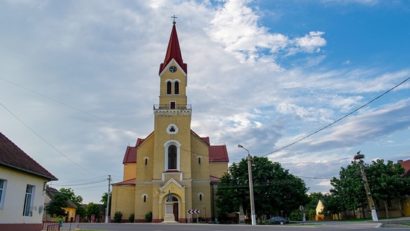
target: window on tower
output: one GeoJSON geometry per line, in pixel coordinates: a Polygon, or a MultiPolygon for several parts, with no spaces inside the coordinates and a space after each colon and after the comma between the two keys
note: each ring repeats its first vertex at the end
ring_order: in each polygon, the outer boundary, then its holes
{"type": "Polygon", "coordinates": [[[175,81],[174,86],[174,92],[175,94],[179,94],[179,81],[175,81]]]}
{"type": "Polygon", "coordinates": [[[169,146],[168,147],[168,170],[176,170],[177,168],[177,147],[175,145],[171,145],[169,146]]]}
{"type": "Polygon", "coordinates": [[[172,93],[171,88],[172,88],[172,84],[171,81],[167,81],[167,94],[171,94],[172,93]]]}

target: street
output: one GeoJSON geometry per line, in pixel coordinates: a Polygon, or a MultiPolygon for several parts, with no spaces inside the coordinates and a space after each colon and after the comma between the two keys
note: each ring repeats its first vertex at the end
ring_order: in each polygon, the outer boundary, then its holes
{"type": "Polygon", "coordinates": [[[106,224],[100,223],[96,223],[64,224],[62,231],[76,230],[74,228],[80,228],[80,230],[94,230],[117,231],[145,230],[148,231],[207,231],[211,230],[216,231],[247,231],[252,230],[257,231],[280,230],[286,230],[290,231],[295,230],[299,231],[304,230],[321,230],[326,231],[349,230],[372,230],[376,229],[383,230],[410,230],[410,228],[402,228],[398,227],[390,228],[379,228],[380,223],[364,222],[322,222],[324,223],[301,224],[279,225],[259,225],[255,226],[245,225],[230,225],[208,224],[177,224],[149,223],[123,223],[119,224],[115,223],[106,224]]]}

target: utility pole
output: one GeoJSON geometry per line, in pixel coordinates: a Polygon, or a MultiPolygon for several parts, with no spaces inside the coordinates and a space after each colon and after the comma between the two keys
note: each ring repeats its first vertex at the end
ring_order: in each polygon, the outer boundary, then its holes
{"type": "Polygon", "coordinates": [[[254,199],[253,185],[252,166],[252,158],[250,154],[249,150],[242,146],[243,145],[238,144],[238,147],[243,149],[247,151],[248,155],[247,157],[248,169],[249,184],[250,196],[251,215],[251,222],[252,226],[255,226],[256,224],[255,208],[254,199]]]}
{"type": "Polygon", "coordinates": [[[111,175],[108,175],[108,185],[107,200],[106,210],[105,223],[109,223],[109,212],[110,196],[110,191],[111,179],[111,175]]]}
{"type": "Polygon", "coordinates": [[[355,156],[354,155],[354,160],[358,160],[360,170],[367,198],[369,206],[371,210],[372,220],[374,221],[378,221],[378,218],[374,201],[372,197],[366,174],[365,173],[363,163],[364,155],[359,153],[361,152],[359,150],[355,156]]]}

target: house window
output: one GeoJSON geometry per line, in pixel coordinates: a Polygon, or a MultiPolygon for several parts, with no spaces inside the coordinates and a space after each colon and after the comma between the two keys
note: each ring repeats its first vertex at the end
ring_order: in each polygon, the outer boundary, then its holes
{"type": "Polygon", "coordinates": [[[179,81],[175,81],[174,86],[174,94],[177,94],[175,95],[179,94],[179,81]]]}
{"type": "Polygon", "coordinates": [[[169,170],[173,170],[177,169],[177,148],[176,146],[172,144],[173,145],[168,146],[168,168],[169,170]]]}
{"type": "Polygon", "coordinates": [[[32,206],[34,198],[34,192],[35,186],[33,185],[27,185],[26,190],[24,204],[23,212],[23,216],[32,216],[32,206]]]}
{"type": "Polygon", "coordinates": [[[6,185],[7,181],[3,179],[0,179],[0,209],[2,208],[4,203],[6,190],[6,185]]]}
{"type": "Polygon", "coordinates": [[[167,94],[171,94],[172,93],[171,89],[172,85],[171,81],[167,81],[167,94]]]}

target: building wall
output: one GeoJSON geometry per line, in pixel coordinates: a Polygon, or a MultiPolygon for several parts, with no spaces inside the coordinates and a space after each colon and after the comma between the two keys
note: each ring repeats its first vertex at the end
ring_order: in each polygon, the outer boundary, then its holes
{"type": "Polygon", "coordinates": [[[28,174],[18,171],[0,166],[0,178],[7,180],[7,184],[5,194],[3,207],[0,210],[0,224],[32,223],[42,223],[42,218],[44,210],[44,194],[43,187],[47,181],[43,178],[28,174]],[[32,205],[32,216],[23,216],[23,212],[25,196],[27,184],[33,185],[35,186],[34,197],[32,205]]]}
{"type": "Polygon", "coordinates": [[[226,162],[211,162],[209,165],[210,170],[210,175],[220,178],[227,172],[228,168],[228,163],[226,162]]]}
{"type": "Polygon", "coordinates": [[[135,192],[135,186],[131,185],[115,185],[112,187],[112,191],[111,212],[111,219],[115,218],[114,217],[115,212],[119,211],[123,214],[122,219],[125,219],[124,220],[128,219],[131,214],[134,214],[134,208],[135,200],[134,202],[135,192]]]}
{"type": "Polygon", "coordinates": [[[403,211],[403,215],[409,217],[410,215],[410,196],[408,196],[403,202],[402,207],[403,211]]]}
{"type": "Polygon", "coordinates": [[[127,180],[136,178],[136,163],[126,163],[125,165],[124,163],[123,176],[123,180],[125,181],[127,180]]]}

